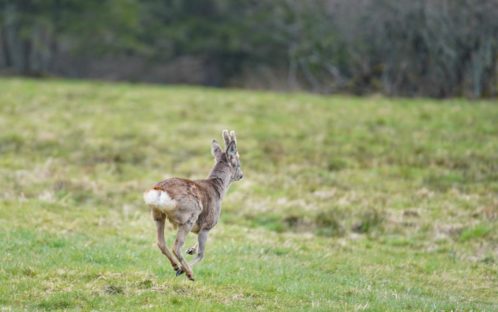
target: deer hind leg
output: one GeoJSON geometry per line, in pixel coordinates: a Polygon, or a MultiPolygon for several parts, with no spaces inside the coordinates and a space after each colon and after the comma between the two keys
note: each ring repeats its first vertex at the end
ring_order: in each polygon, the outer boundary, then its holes
{"type": "Polygon", "coordinates": [[[161,251],[169,260],[174,270],[178,272],[179,268],[179,266],[176,260],[173,255],[167,247],[166,244],[164,237],[165,217],[164,219],[164,215],[161,219],[161,217],[155,218],[156,225],[157,229],[157,245],[158,247],[161,251]]]}
{"type": "Polygon", "coordinates": [[[208,236],[208,231],[206,230],[201,230],[198,235],[198,251],[197,256],[190,264],[192,268],[195,264],[196,264],[203,259],[206,243],[208,236]]]}
{"type": "Polygon", "coordinates": [[[192,271],[188,263],[183,257],[181,253],[181,249],[183,246],[187,235],[190,231],[192,227],[192,223],[188,223],[181,225],[178,229],[177,235],[174,246],[173,252],[179,261],[181,265],[181,269],[177,272],[177,276],[185,272],[187,276],[190,280],[194,280],[192,271]]]}

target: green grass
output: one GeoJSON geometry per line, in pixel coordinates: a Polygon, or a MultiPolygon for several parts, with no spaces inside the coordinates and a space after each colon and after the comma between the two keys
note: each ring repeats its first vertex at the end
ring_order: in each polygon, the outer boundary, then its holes
{"type": "MultiPolygon", "coordinates": [[[[488,101],[366,98],[288,94],[181,87],[167,87],[75,81],[1,79],[0,92],[0,310],[197,310],[201,311],[272,310],[358,310],[381,311],[418,310],[498,310],[498,104],[488,101]],[[210,235],[205,260],[194,268],[195,283],[176,276],[155,245],[155,226],[142,200],[142,192],[154,183],[168,176],[199,178],[206,176],[213,162],[210,153],[210,139],[219,137],[223,128],[236,129],[245,178],[232,186],[223,204],[222,220],[210,235]]],[[[166,232],[170,245],[175,234],[170,227],[166,232]]],[[[191,234],[188,246],[196,240],[191,234]]]]}

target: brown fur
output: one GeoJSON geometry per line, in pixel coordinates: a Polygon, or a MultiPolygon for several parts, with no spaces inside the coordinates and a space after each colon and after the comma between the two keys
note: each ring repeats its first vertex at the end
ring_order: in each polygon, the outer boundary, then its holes
{"type": "Polygon", "coordinates": [[[172,199],[176,200],[179,204],[177,209],[171,213],[161,211],[157,209],[153,209],[155,213],[163,217],[166,217],[175,228],[196,219],[193,227],[191,231],[197,234],[200,229],[210,230],[216,225],[219,214],[219,210],[216,203],[220,200],[218,193],[215,189],[213,179],[199,180],[195,181],[179,178],[170,178],[156,184],[153,189],[167,192],[172,199]]]}

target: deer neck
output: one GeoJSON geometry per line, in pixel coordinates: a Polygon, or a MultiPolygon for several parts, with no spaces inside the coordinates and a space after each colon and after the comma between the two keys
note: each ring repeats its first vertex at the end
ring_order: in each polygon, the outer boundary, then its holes
{"type": "Polygon", "coordinates": [[[224,195],[228,189],[231,182],[231,174],[230,169],[228,165],[222,162],[217,162],[211,171],[208,177],[212,182],[212,185],[221,200],[224,196],[224,195]]]}

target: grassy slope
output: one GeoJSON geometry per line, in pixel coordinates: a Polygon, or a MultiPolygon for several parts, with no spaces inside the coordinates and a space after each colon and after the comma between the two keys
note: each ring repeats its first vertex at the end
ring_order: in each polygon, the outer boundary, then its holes
{"type": "MultiPolygon", "coordinates": [[[[444,310],[459,309],[496,310],[498,282],[498,104],[489,102],[444,101],[312,96],[300,94],[280,94],[188,88],[59,81],[9,80],[0,81],[0,308],[114,310],[174,307],[180,310],[280,309],[285,310],[444,310]],[[237,129],[245,179],[232,187],[223,205],[222,221],[209,237],[206,259],[195,268],[196,283],[177,277],[154,245],[154,225],[141,198],[142,191],[156,181],[171,175],[199,178],[206,175],[212,163],[209,142],[224,128],[237,129]]],[[[167,229],[170,242],[175,234],[167,229]]]]}

